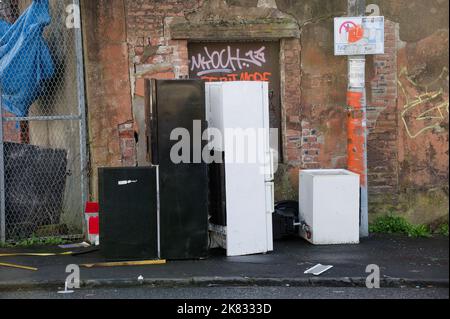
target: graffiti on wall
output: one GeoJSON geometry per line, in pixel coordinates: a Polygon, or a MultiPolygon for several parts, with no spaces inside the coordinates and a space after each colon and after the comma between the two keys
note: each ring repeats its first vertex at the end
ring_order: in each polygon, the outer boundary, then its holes
{"type": "MultiPolygon", "coordinates": [[[[270,109],[270,123],[272,128],[281,128],[281,82],[280,59],[280,47],[279,42],[259,41],[251,42],[195,42],[189,43],[188,49],[189,57],[189,77],[195,79],[201,79],[208,82],[260,81],[269,83],[270,97],[269,95],[270,109]]],[[[282,145],[281,136],[277,138],[275,136],[272,144],[274,148],[282,145]]]]}
{"type": "Polygon", "coordinates": [[[191,78],[198,78],[208,82],[243,81],[260,81],[269,82],[271,87],[275,90],[278,96],[279,86],[279,48],[278,44],[270,42],[239,42],[231,43],[191,43],[189,46],[189,70],[191,78]]]}
{"type": "Polygon", "coordinates": [[[256,50],[241,51],[240,47],[232,49],[230,45],[220,50],[214,50],[210,51],[207,46],[204,46],[202,52],[191,57],[191,71],[196,71],[198,76],[201,76],[214,73],[231,73],[244,70],[249,68],[252,66],[262,67],[266,62],[266,58],[265,53],[266,47],[263,46],[256,50]]]}
{"type": "Polygon", "coordinates": [[[407,133],[410,138],[414,139],[430,131],[443,131],[443,123],[448,119],[449,111],[449,103],[448,96],[445,96],[445,92],[443,87],[429,91],[431,87],[436,87],[439,83],[447,78],[449,74],[449,70],[444,66],[441,73],[436,79],[429,83],[425,84],[420,84],[415,80],[414,76],[410,75],[406,67],[401,70],[398,83],[406,102],[401,113],[401,117],[407,133]],[[416,91],[421,93],[413,94],[407,89],[406,84],[413,87],[416,91]]]}
{"type": "Polygon", "coordinates": [[[272,73],[270,72],[244,72],[240,73],[235,73],[218,76],[204,76],[200,77],[207,82],[217,82],[240,81],[258,81],[269,82],[272,75],[272,73]]]}

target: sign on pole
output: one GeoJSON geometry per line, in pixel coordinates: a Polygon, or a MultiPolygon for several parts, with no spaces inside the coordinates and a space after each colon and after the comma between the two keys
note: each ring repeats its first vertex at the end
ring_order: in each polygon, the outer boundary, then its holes
{"type": "Polygon", "coordinates": [[[365,55],[384,54],[384,17],[380,16],[373,16],[369,17],[345,17],[335,18],[335,55],[339,56],[348,55],[365,55]]]}
{"type": "Polygon", "coordinates": [[[365,59],[353,59],[349,61],[349,84],[350,88],[356,89],[359,88],[365,88],[365,63],[365,59]]]}

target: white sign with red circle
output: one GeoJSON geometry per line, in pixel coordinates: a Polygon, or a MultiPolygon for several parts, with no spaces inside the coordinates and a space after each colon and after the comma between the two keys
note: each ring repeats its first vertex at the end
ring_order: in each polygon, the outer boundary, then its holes
{"type": "Polygon", "coordinates": [[[384,17],[380,16],[371,16],[369,17],[349,17],[335,18],[334,22],[335,24],[335,55],[339,56],[344,55],[365,55],[384,54],[384,30],[384,17]]]}

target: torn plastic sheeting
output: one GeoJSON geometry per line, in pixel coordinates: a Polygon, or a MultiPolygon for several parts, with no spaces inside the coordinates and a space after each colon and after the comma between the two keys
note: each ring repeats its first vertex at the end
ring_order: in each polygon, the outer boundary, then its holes
{"type": "Polygon", "coordinates": [[[19,117],[23,117],[28,115],[28,111],[31,105],[42,92],[44,85],[44,81],[49,79],[54,75],[55,70],[51,54],[47,44],[43,38],[43,34],[45,27],[51,23],[48,0],[34,0],[28,8],[13,25],[1,20],[0,21],[0,79],[1,101],[2,107],[11,113],[19,117]]]}
{"type": "Polygon", "coordinates": [[[2,20],[0,20],[0,36],[2,36],[9,30],[10,26],[10,24],[2,20]]]}

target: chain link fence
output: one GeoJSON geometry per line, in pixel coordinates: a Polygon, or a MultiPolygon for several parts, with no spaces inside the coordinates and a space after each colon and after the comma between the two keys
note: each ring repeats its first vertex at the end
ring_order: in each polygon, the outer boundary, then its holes
{"type": "MultiPolygon", "coordinates": [[[[16,242],[27,238],[62,237],[80,237],[83,233],[83,211],[87,196],[87,160],[86,151],[83,67],[81,29],[67,24],[68,8],[78,7],[78,0],[0,0],[0,103],[1,107],[0,126],[0,241],[16,242]]],[[[79,14],[79,10],[75,10],[74,14],[79,14]]]]}

